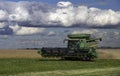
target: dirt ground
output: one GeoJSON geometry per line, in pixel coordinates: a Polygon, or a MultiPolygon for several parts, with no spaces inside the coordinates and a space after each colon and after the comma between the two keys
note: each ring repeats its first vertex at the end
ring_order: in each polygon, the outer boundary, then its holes
{"type": "MultiPolygon", "coordinates": [[[[41,57],[37,52],[37,50],[0,50],[0,58],[41,58],[41,57]]],[[[120,59],[120,49],[97,49],[98,54],[98,58],[103,59],[120,59]]]]}

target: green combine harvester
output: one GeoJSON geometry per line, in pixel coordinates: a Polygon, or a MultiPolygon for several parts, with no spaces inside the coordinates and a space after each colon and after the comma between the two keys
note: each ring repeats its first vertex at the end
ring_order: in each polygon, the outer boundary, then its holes
{"type": "Polygon", "coordinates": [[[67,48],[56,48],[44,47],[41,49],[40,49],[39,53],[44,57],[59,57],[59,58],[61,57],[63,59],[72,59],[87,60],[95,60],[93,59],[97,58],[97,54],[95,50],[96,50],[98,42],[99,41],[101,41],[101,38],[91,38],[91,35],[89,34],[71,34],[67,36],[68,38],[63,41],[66,42],[67,42],[67,48]]]}

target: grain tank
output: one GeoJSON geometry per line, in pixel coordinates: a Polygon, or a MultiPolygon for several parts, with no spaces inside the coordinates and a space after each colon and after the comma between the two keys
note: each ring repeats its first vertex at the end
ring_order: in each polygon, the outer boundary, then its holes
{"type": "Polygon", "coordinates": [[[73,59],[88,60],[94,60],[92,59],[97,58],[97,54],[95,50],[96,50],[98,42],[99,41],[101,41],[101,38],[92,38],[90,34],[71,34],[69,35],[68,35],[66,39],[65,38],[64,42],[67,43],[67,47],[65,48],[60,48],[62,47],[57,48],[43,47],[40,51],[39,53],[44,57],[61,57],[63,59],[73,59]]]}

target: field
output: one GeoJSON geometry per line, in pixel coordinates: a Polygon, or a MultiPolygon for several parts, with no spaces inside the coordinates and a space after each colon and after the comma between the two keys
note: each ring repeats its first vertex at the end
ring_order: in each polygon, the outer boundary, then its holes
{"type": "Polygon", "coordinates": [[[120,55],[120,49],[100,49],[97,51],[98,53],[99,58],[94,61],[73,61],[54,59],[48,59],[42,58],[38,53],[37,55],[37,50],[0,50],[0,76],[120,76],[120,58],[119,53],[120,55]]]}

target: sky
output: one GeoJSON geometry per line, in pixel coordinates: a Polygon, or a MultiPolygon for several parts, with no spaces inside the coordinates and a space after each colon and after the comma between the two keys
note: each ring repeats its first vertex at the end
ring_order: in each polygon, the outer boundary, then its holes
{"type": "Polygon", "coordinates": [[[3,49],[10,48],[32,48],[51,47],[64,47],[67,45],[63,43],[63,41],[67,36],[69,34],[79,34],[84,33],[91,34],[96,37],[100,37],[104,40],[98,44],[101,47],[120,47],[120,0],[61,0],[33,0],[0,0],[0,49],[5,48],[3,49]]]}
{"type": "Polygon", "coordinates": [[[96,7],[105,9],[109,9],[120,10],[119,8],[120,6],[120,0],[0,0],[3,1],[13,1],[17,2],[22,1],[31,1],[42,2],[50,4],[55,4],[61,1],[69,1],[73,3],[73,4],[80,5],[81,4],[82,5],[86,5],[90,7],[91,6],[92,7],[96,7]]]}

